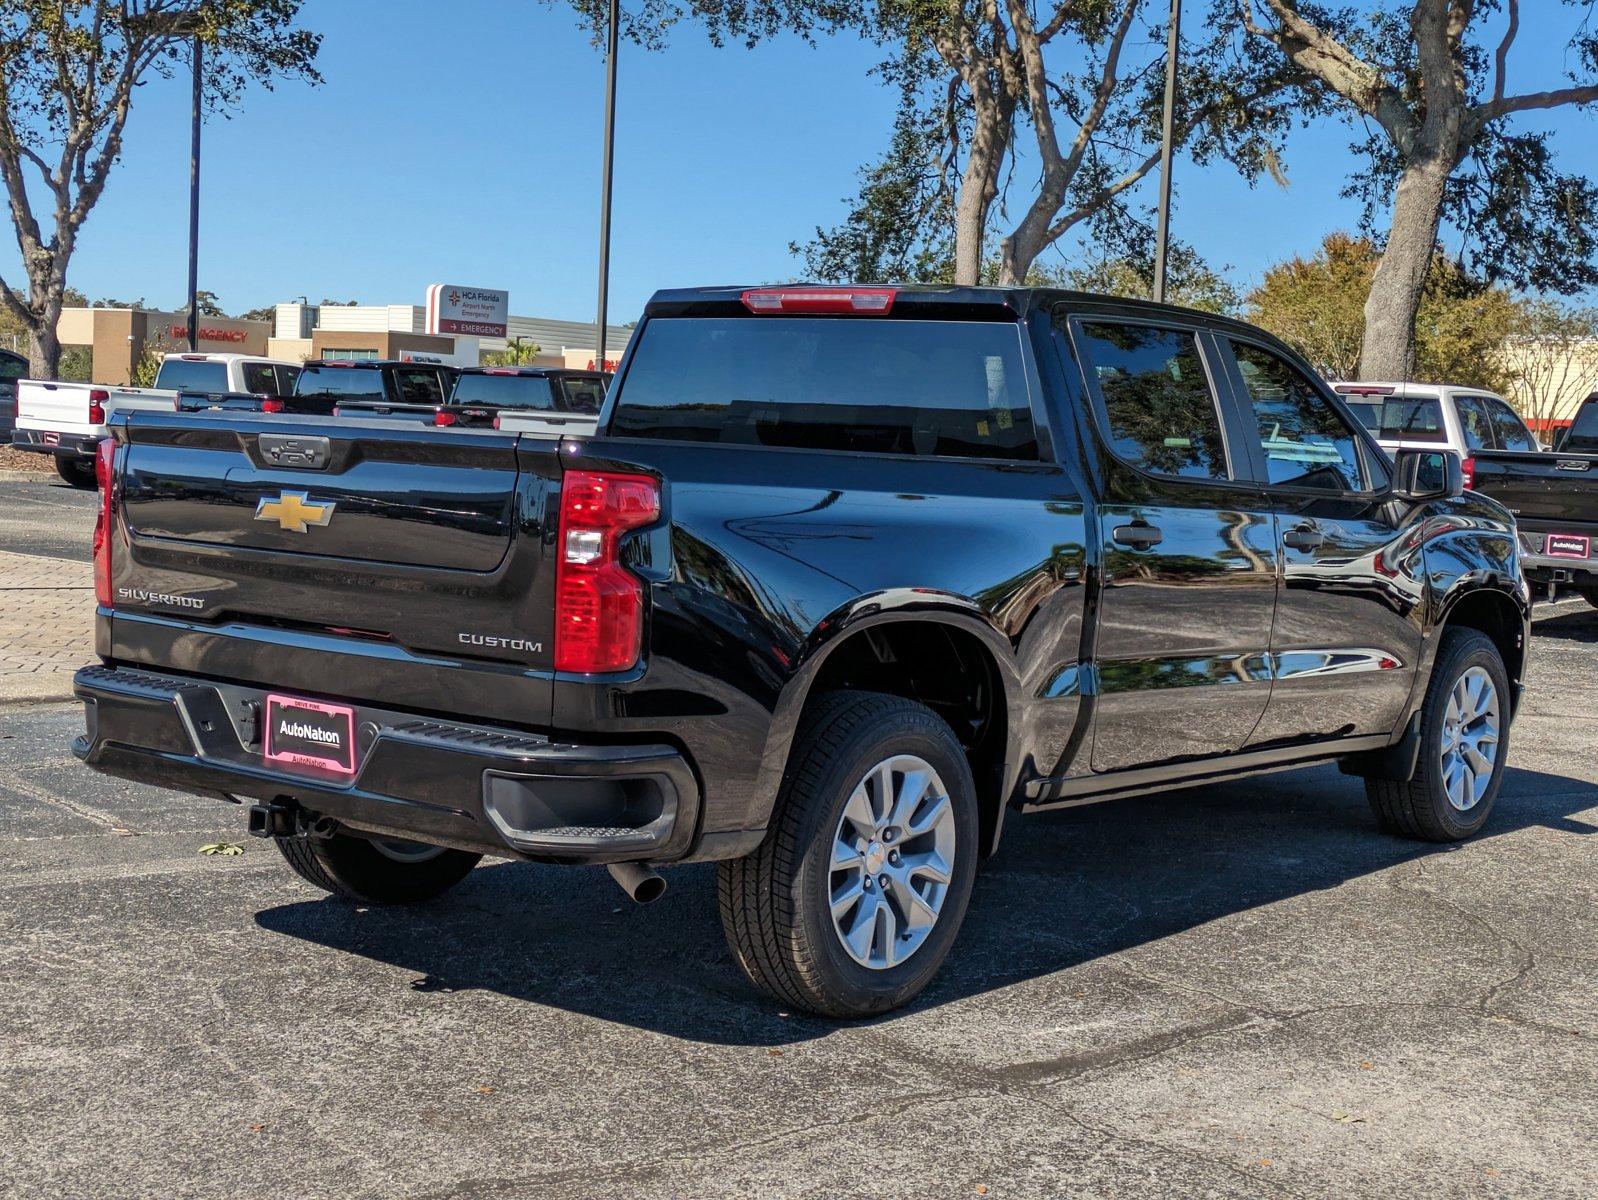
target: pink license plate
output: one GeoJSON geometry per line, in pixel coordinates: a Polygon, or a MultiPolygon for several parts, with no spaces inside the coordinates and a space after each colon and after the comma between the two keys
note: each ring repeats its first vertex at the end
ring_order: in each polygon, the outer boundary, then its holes
{"type": "Polygon", "coordinates": [[[1590,536],[1550,533],[1545,537],[1544,550],[1546,555],[1550,556],[1587,559],[1590,555],[1590,536]]]}
{"type": "Polygon", "coordinates": [[[267,760],[320,768],[344,774],[354,774],[356,769],[354,711],[352,707],[275,694],[266,696],[266,726],[264,755],[267,760]]]}

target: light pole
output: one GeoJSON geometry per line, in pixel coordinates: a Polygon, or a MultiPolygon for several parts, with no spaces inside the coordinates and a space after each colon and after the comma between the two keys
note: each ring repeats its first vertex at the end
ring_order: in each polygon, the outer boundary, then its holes
{"type": "Polygon", "coordinates": [[[1174,112],[1180,32],[1180,0],[1172,0],[1168,30],[1167,61],[1163,102],[1160,180],[1152,299],[1157,303],[1165,300],[1168,251],[1174,123],[1174,112]]]}
{"type": "Polygon", "coordinates": [[[605,118],[603,150],[600,226],[596,370],[605,371],[612,180],[614,151],[614,115],[616,91],[616,63],[619,25],[618,0],[609,0],[608,8],[606,61],[607,66],[605,118]]]}
{"type": "Polygon", "coordinates": [[[192,41],[192,109],[188,280],[188,321],[187,334],[189,351],[197,351],[198,327],[197,300],[197,267],[199,224],[199,192],[201,136],[203,44],[197,31],[192,41]]]}

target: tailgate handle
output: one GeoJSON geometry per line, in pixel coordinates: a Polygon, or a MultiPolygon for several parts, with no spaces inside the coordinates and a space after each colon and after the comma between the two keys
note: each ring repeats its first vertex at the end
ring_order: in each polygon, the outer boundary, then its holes
{"type": "Polygon", "coordinates": [[[310,436],[263,433],[258,436],[258,446],[262,457],[275,466],[297,469],[320,470],[327,466],[331,455],[329,438],[324,436],[310,436]]]}

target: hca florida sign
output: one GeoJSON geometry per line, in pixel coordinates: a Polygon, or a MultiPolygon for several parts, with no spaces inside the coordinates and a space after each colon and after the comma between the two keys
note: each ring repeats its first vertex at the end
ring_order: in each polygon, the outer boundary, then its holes
{"type": "Polygon", "coordinates": [[[501,338],[506,337],[508,314],[508,291],[438,283],[428,286],[426,308],[426,333],[461,335],[501,338]]]}

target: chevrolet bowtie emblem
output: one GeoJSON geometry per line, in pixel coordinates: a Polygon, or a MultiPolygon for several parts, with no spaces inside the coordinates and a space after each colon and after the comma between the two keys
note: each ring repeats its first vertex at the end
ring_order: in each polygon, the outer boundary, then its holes
{"type": "Polygon", "coordinates": [[[282,530],[305,533],[310,525],[325,526],[329,524],[337,502],[312,502],[306,492],[285,490],[276,498],[262,497],[258,503],[254,519],[276,521],[282,530]]]}

